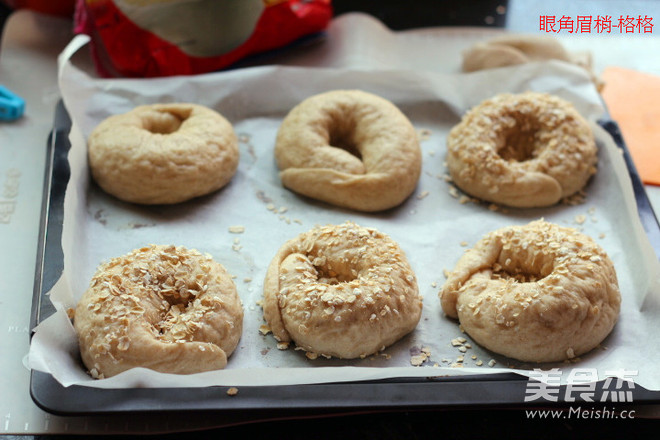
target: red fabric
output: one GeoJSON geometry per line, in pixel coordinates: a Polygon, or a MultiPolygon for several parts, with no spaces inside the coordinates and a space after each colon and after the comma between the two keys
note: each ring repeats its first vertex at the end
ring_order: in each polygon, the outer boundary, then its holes
{"type": "Polygon", "coordinates": [[[76,0],[3,0],[10,7],[14,9],[30,9],[47,14],[71,17],[73,16],[76,0]]]}
{"type": "Polygon", "coordinates": [[[92,41],[92,51],[99,73],[105,76],[150,77],[196,74],[219,70],[225,68],[250,55],[286,46],[304,36],[321,31],[326,27],[332,17],[331,0],[290,0],[267,6],[260,17],[252,34],[244,43],[235,49],[220,56],[210,57],[195,57],[186,54],[177,47],[153,34],[140,28],[126,17],[111,0],[79,0],[76,15],[76,32],[89,34],[92,41]]]}

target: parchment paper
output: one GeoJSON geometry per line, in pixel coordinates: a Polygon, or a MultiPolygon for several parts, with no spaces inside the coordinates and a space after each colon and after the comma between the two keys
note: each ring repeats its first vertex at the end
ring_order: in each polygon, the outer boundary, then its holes
{"type": "Polygon", "coordinates": [[[428,376],[514,372],[528,376],[533,368],[596,368],[600,379],[623,370],[636,370],[635,383],[660,391],[660,377],[655,366],[660,358],[660,345],[656,330],[660,321],[660,268],[639,222],[628,173],[619,151],[605,132],[594,126],[600,150],[598,172],[587,186],[585,203],[538,209],[491,209],[485,203],[461,203],[444,176],[445,139],[449,130],[468,108],[499,92],[546,91],[572,101],[583,115],[593,121],[603,115],[599,97],[585,73],[570,65],[554,62],[462,75],[407,71],[281,67],[257,67],[199,76],[144,80],[103,80],[90,77],[64,59],[59,86],[74,124],[71,134],[71,179],[66,192],[63,234],[64,274],[49,295],[59,311],[36,328],[30,351],[30,367],[50,373],[65,386],[76,384],[105,388],[279,385],[359,380],[411,376],[428,376]],[[462,253],[485,233],[502,226],[525,223],[540,218],[583,230],[603,246],[616,264],[623,300],[620,320],[603,345],[572,363],[534,364],[516,362],[483,349],[459,329],[458,323],[443,316],[437,295],[444,281],[443,270],[452,268],[462,253]],[[181,245],[209,253],[233,274],[245,309],[243,338],[225,370],[186,376],[168,375],[138,368],[106,380],[91,380],[78,358],[76,338],[65,311],[81,297],[98,263],[149,243],[181,245]],[[277,349],[274,337],[258,332],[263,322],[260,301],[266,267],[282,243],[317,224],[338,224],[347,220],[379,229],[400,243],[415,270],[424,300],[423,316],[415,331],[382,353],[362,360],[307,359],[302,351],[277,349]],[[402,109],[422,135],[423,172],[416,191],[402,206],[380,214],[364,214],[341,209],[295,195],[281,186],[273,156],[274,136],[285,113],[304,98],[321,91],[355,87],[390,99],[402,109]],[[104,193],[89,179],[85,139],[100,120],[142,104],[158,102],[197,102],[221,111],[233,124],[241,140],[241,159],[238,171],[228,186],[214,194],[173,206],[141,206],[124,203],[104,193]],[[423,348],[431,355],[421,367],[411,366],[411,358],[423,348]],[[462,354],[450,341],[463,336],[471,347],[462,354]],[[230,226],[245,226],[243,234],[230,233],[230,226]]]}

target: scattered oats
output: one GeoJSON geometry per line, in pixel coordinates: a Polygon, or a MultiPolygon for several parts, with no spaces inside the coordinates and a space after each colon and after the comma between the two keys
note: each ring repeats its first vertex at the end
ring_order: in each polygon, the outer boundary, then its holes
{"type": "Polygon", "coordinates": [[[477,358],[477,356],[475,355],[471,355],[471,359],[476,360],[477,358]]]}
{"type": "Polygon", "coordinates": [[[464,247],[468,246],[468,242],[466,241],[462,241],[460,244],[460,246],[464,247]]]}
{"type": "Polygon", "coordinates": [[[606,235],[605,233],[601,233],[597,236],[601,239],[603,239],[607,236],[606,235]]]}
{"type": "Polygon", "coordinates": [[[574,358],[575,356],[575,354],[573,348],[569,347],[566,352],[567,357],[570,359],[574,358]]]}
{"type": "Polygon", "coordinates": [[[239,234],[243,233],[245,231],[245,227],[240,225],[234,225],[236,226],[231,226],[227,229],[230,233],[239,234]]]}
{"type": "Polygon", "coordinates": [[[463,343],[457,338],[451,340],[451,345],[455,347],[460,346],[462,346],[463,343]]]}
{"type": "Polygon", "coordinates": [[[449,359],[445,358],[444,358],[440,361],[444,363],[449,363],[450,361],[449,359]]]}
{"type": "Polygon", "coordinates": [[[457,339],[460,343],[464,343],[463,344],[467,342],[467,339],[463,337],[458,337],[457,339]]]}
{"type": "Polygon", "coordinates": [[[297,223],[301,225],[303,224],[301,220],[297,219],[293,219],[293,222],[297,223]]]}
{"type": "Polygon", "coordinates": [[[237,244],[233,244],[232,246],[232,250],[236,251],[234,252],[239,252],[242,248],[242,246],[237,244]]]}
{"type": "Polygon", "coordinates": [[[458,198],[460,194],[459,195],[458,189],[454,186],[452,184],[449,188],[449,193],[452,197],[457,198],[458,198]]]}
{"type": "Polygon", "coordinates": [[[428,129],[419,129],[417,132],[418,138],[420,142],[423,141],[428,140],[430,137],[432,132],[428,129]]]}
{"type": "Polygon", "coordinates": [[[576,215],[574,219],[575,223],[582,225],[586,220],[586,215],[582,215],[584,214],[580,215],[576,215]]]}
{"type": "Polygon", "coordinates": [[[458,349],[460,352],[465,353],[467,350],[468,349],[464,346],[460,346],[458,349]]]}
{"type": "Polygon", "coordinates": [[[482,366],[483,365],[483,361],[481,360],[477,360],[475,364],[478,366],[482,366]]]}
{"type": "Polygon", "coordinates": [[[270,211],[277,211],[277,210],[274,204],[273,203],[269,203],[266,205],[266,209],[270,211]]]}
{"type": "Polygon", "coordinates": [[[561,203],[566,205],[573,206],[579,205],[584,203],[586,195],[584,191],[582,190],[574,194],[563,199],[562,199],[561,203]]]}
{"type": "Polygon", "coordinates": [[[429,191],[425,190],[426,191],[422,191],[417,197],[417,199],[421,200],[428,196],[429,195],[429,191]]]}
{"type": "Polygon", "coordinates": [[[426,354],[428,356],[432,355],[431,354],[431,349],[428,347],[422,347],[421,349],[422,353],[426,354]]]}
{"type": "Polygon", "coordinates": [[[277,344],[277,348],[280,350],[287,350],[289,347],[289,342],[278,342],[277,344]]]}
{"type": "Polygon", "coordinates": [[[391,355],[387,353],[380,353],[380,357],[381,356],[388,360],[391,359],[391,355]]]}
{"type": "Polygon", "coordinates": [[[411,365],[415,366],[419,366],[423,364],[427,359],[426,355],[422,353],[423,354],[415,355],[417,356],[412,356],[410,360],[411,365]]]}
{"type": "Polygon", "coordinates": [[[234,387],[230,387],[227,391],[227,395],[232,396],[236,396],[238,393],[238,388],[234,387]]]}
{"type": "Polygon", "coordinates": [[[465,356],[461,355],[457,357],[456,362],[463,363],[464,361],[464,357],[465,356]]]}
{"type": "Polygon", "coordinates": [[[288,208],[283,206],[279,208],[279,213],[282,214],[287,212],[288,210],[288,208]]]}
{"type": "Polygon", "coordinates": [[[470,343],[466,343],[465,346],[466,348],[471,349],[472,347],[470,343]]]}
{"type": "Polygon", "coordinates": [[[470,197],[466,196],[467,195],[462,195],[459,199],[459,203],[462,204],[466,204],[471,201],[470,197]]]}
{"type": "Polygon", "coordinates": [[[462,363],[453,363],[449,366],[452,368],[462,368],[464,367],[462,363]]]}
{"type": "Polygon", "coordinates": [[[318,358],[318,354],[316,353],[307,351],[305,354],[306,357],[311,360],[314,360],[318,358]]]}
{"type": "Polygon", "coordinates": [[[497,362],[493,359],[492,359],[488,362],[488,366],[491,367],[493,367],[496,363],[497,362]]]}
{"type": "Polygon", "coordinates": [[[243,282],[246,283],[250,283],[252,280],[252,278],[244,278],[243,282]]]}
{"type": "Polygon", "coordinates": [[[432,150],[428,152],[429,156],[434,157],[435,155],[435,151],[432,150]]]}
{"type": "Polygon", "coordinates": [[[432,282],[431,285],[431,287],[436,288],[437,288],[437,284],[436,282],[432,282]]]}

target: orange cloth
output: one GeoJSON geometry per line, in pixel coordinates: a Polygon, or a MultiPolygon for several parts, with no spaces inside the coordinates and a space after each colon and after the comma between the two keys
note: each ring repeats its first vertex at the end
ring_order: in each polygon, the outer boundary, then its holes
{"type": "Polygon", "coordinates": [[[612,119],[618,123],[627,146],[635,163],[637,169],[644,183],[649,184],[660,185],[660,76],[657,76],[619,67],[608,67],[603,72],[602,79],[605,83],[602,93],[612,119]]]}

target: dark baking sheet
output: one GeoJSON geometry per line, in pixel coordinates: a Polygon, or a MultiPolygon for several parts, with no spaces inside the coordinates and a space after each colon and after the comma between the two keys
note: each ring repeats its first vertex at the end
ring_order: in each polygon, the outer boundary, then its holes
{"type": "MultiPolygon", "coordinates": [[[[45,411],[62,415],[92,415],[113,413],[179,411],[226,411],[249,410],[256,414],[267,413],[269,417],[320,410],[338,412],[385,409],[500,407],[568,405],[563,399],[565,386],[559,394],[559,401],[554,403],[543,400],[524,401],[528,378],[514,374],[500,374],[418,378],[400,378],[377,381],[283,386],[241,387],[237,396],[226,395],[227,387],[189,388],[174,388],[100,389],[81,386],[62,387],[50,374],[31,371],[30,393],[35,403],[45,411]]],[[[71,121],[61,101],[56,107],[54,126],[48,140],[45,183],[32,308],[31,329],[55,311],[46,294],[60,277],[63,267],[61,240],[64,195],[70,174],[67,156],[70,146],[68,138],[71,121]]],[[[660,227],[616,123],[610,120],[598,122],[612,137],[622,151],[629,170],[642,224],[656,252],[660,257],[660,227]]],[[[660,403],[660,393],[635,386],[631,405],[660,403]]],[[[603,382],[599,382],[595,396],[601,396],[603,382]]]]}

